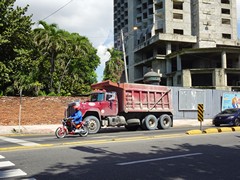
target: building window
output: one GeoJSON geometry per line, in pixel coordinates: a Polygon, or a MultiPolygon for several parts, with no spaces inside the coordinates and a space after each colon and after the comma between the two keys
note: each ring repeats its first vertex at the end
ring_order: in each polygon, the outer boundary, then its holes
{"type": "Polygon", "coordinates": [[[223,33],[222,36],[223,39],[231,39],[231,34],[229,34],[223,33]]]}
{"type": "Polygon", "coordinates": [[[183,14],[177,13],[173,13],[173,19],[183,19],[183,14]]]}
{"type": "Polygon", "coordinates": [[[230,25],[231,24],[231,20],[229,19],[222,18],[222,24],[225,24],[230,25]]]}
{"type": "Polygon", "coordinates": [[[140,6],[139,9],[138,7],[136,11],[137,13],[138,14],[142,13],[142,8],[140,6]]]}
{"type": "Polygon", "coordinates": [[[184,33],[185,32],[181,29],[174,29],[173,32],[175,34],[179,34],[183,35],[184,33]]]}
{"type": "Polygon", "coordinates": [[[137,18],[137,23],[138,23],[142,22],[142,18],[140,17],[137,18]]]}
{"type": "Polygon", "coordinates": [[[143,3],[142,7],[143,9],[147,9],[148,5],[147,7],[147,3],[143,3]]]}
{"type": "Polygon", "coordinates": [[[156,10],[164,8],[163,7],[163,2],[160,2],[156,4],[155,7],[156,10]]]}
{"type": "Polygon", "coordinates": [[[221,0],[221,3],[226,4],[230,4],[230,0],[221,0]]]}
{"type": "Polygon", "coordinates": [[[230,9],[228,9],[222,8],[221,11],[222,14],[230,14],[230,9]]]}
{"type": "Polygon", "coordinates": [[[173,1],[173,9],[183,10],[183,2],[181,2],[173,1]]]}
{"type": "Polygon", "coordinates": [[[153,2],[152,0],[148,0],[148,4],[150,5],[154,3],[153,2]]]}
{"type": "Polygon", "coordinates": [[[143,19],[146,19],[148,17],[147,13],[143,13],[143,19]]]}
{"type": "Polygon", "coordinates": [[[149,8],[148,12],[149,10],[148,14],[149,12],[149,15],[151,15],[153,14],[153,8],[149,8]]]}

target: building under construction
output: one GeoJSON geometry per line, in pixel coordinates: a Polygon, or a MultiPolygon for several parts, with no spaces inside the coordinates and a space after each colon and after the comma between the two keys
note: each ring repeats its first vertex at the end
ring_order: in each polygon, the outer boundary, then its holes
{"type": "Polygon", "coordinates": [[[152,69],[162,74],[161,85],[185,87],[204,88],[238,91],[240,90],[240,42],[237,36],[237,17],[236,0],[114,0],[114,47],[122,51],[121,31],[125,42],[126,61],[128,72],[128,78],[129,82],[143,83],[144,79],[144,75],[152,69]]]}

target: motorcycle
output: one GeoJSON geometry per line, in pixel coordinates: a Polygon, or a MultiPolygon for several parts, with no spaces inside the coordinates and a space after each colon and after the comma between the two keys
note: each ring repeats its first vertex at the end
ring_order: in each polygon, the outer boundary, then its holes
{"type": "Polygon", "coordinates": [[[56,137],[59,138],[63,138],[67,135],[69,134],[74,135],[78,134],[78,135],[82,137],[86,137],[87,136],[89,132],[87,122],[83,122],[83,120],[80,124],[76,125],[76,129],[74,130],[72,127],[71,123],[71,119],[65,118],[62,121],[62,126],[58,127],[55,132],[56,137]]]}

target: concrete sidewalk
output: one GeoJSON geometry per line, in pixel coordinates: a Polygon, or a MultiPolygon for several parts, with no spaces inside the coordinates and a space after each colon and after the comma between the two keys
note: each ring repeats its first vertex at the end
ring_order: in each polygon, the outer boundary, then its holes
{"type": "MultiPolygon", "coordinates": [[[[18,134],[19,132],[23,134],[54,134],[55,131],[57,127],[61,126],[61,124],[58,124],[54,125],[32,125],[16,126],[0,126],[0,135],[13,134],[18,134]]],[[[187,127],[195,129],[199,129],[200,125],[200,122],[196,119],[178,119],[173,121],[173,127],[187,127]]],[[[212,125],[212,121],[211,119],[207,119],[202,122],[202,127],[206,126],[210,126],[212,125]]]]}

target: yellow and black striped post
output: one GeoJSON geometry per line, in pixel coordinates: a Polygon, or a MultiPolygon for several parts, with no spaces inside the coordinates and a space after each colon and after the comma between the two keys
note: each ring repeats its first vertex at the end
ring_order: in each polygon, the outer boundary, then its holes
{"type": "Polygon", "coordinates": [[[198,104],[198,120],[200,123],[200,130],[202,130],[202,123],[204,120],[204,105],[202,104],[198,104]]]}

